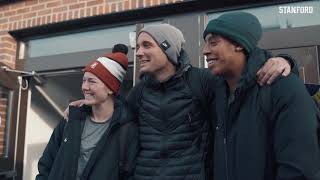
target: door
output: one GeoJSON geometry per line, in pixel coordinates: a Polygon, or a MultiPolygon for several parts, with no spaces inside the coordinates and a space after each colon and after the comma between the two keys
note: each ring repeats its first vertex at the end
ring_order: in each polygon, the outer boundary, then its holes
{"type": "Polygon", "coordinates": [[[16,142],[17,132],[17,115],[18,109],[17,107],[19,99],[19,86],[17,81],[17,77],[13,74],[4,70],[7,66],[4,64],[0,63],[0,123],[0,179],[11,179],[15,176],[16,172],[15,167],[16,152],[16,148],[17,140],[16,142]]]}

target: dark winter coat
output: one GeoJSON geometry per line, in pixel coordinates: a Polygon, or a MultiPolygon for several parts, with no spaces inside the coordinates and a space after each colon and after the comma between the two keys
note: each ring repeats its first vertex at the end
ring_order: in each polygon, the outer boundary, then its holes
{"type": "Polygon", "coordinates": [[[132,90],[128,97],[128,103],[137,116],[139,127],[139,137],[141,151],[138,153],[135,174],[135,180],[173,180],[199,180],[205,178],[205,159],[208,141],[212,141],[212,139],[208,140],[208,119],[209,115],[204,109],[211,108],[213,110],[209,112],[215,115],[213,106],[214,100],[213,85],[215,80],[208,70],[199,70],[200,75],[196,82],[190,82],[195,84],[199,84],[203,90],[203,95],[207,101],[207,108],[203,108],[199,99],[197,99],[184,78],[187,72],[195,69],[182,66],[173,77],[164,82],[160,82],[149,76],[145,76],[132,90]]]}
{"type": "Polygon", "coordinates": [[[216,93],[218,121],[215,142],[215,152],[214,159],[215,165],[214,176],[216,180],[320,180],[320,153],[318,141],[316,133],[317,129],[317,122],[312,100],[308,94],[302,82],[295,74],[291,74],[287,77],[283,77],[276,81],[269,87],[260,87],[256,82],[255,75],[258,69],[268,57],[263,51],[256,50],[254,54],[249,58],[245,70],[242,75],[238,88],[236,87],[234,100],[228,106],[228,95],[229,91],[225,81],[221,80],[218,86],[216,93]],[[271,107],[270,111],[266,112],[267,107],[271,107]]]}
{"type": "MultiPolygon", "coordinates": [[[[132,171],[131,167],[133,167],[134,159],[138,150],[138,130],[134,122],[130,118],[127,109],[124,104],[119,101],[115,102],[115,109],[111,119],[110,120],[110,125],[99,141],[88,162],[83,172],[81,179],[84,180],[88,179],[93,180],[111,180],[128,179],[132,171]],[[125,137],[120,140],[121,133],[125,133],[125,137]],[[120,147],[126,149],[121,151],[120,147]],[[123,143],[121,146],[119,141],[123,143]]],[[[63,119],[55,129],[45,150],[38,164],[39,173],[35,180],[76,180],[76,175],[81,141],[80,139],[82,132],[84,122],[88,113],[88,108],[78,108],[70,106],[69,111],[69,121],[66,123],[63,119]]]]}

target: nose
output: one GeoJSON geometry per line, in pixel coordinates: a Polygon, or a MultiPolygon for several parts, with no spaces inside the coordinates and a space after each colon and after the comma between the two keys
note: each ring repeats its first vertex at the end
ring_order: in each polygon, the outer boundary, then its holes
{"type": "Polygon", "coordinates": [[[205,42],[203,48],[202,53],[204,54],[202,55],[208,56],[206,55],[210,54],[210,52],[209,47],[207,42],[205,42]]]}
{"type": "Polygon", "coordinates": [[[136,54],[137,58],[141,58],[143,55],[143,47],[142,49],[141,47],[137,49],[136,54]]]}
{"type": "Polygon", "coordinates": [[[89,90],[89,83],[85,80],[83,80],[82,85],[82,89],[83,91],[88,90],[89,90]]]}

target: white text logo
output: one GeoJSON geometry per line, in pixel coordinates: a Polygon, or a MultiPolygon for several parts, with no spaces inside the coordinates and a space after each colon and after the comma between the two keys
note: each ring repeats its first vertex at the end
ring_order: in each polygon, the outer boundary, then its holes
{"type": "Polygon", "coordinates": [[[279,6],[279,13],[282,14],[312,14],[313,12],[313,6],[279,6]]]}

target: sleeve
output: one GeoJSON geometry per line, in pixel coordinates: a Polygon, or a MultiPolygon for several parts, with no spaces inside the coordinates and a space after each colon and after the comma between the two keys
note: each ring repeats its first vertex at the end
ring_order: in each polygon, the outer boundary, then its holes
{"type": "Polygon", "coordinates": [[[273,140],[274,138],[274,150],[277,169],[277,180],[313,180],[320,179],[320,152],[317,132],[318,128],[316,113],[312,100],[305,88],[301,80],[295,74],[291,74],[287,77],[282,78],[271,87],[273,109],[274,129],[273,140]]]}
{"type": "Polygon", "coordinates": [[[128,180],[133,180],[133,176],[136,160],[137,155],[139,150],[139,136],[137,124],[135,122],[131,122],[132,125],[130,129],[130,134],[128,137],[128,143],[127,150],[128,148],[127,155],[127,166],[126,170],[127,170],[125,179],[128,180]]]}
{"type": "Polygon", "coordinates": [[[144,86],[142,81],[141,81],[131,89],[126,99],[127,100],[128,108],[129,111],[132,117],[132,119],[136,119],[136,121],[138,117],[137,117],[141,100],[142,91],[143,86],[144,86]]]}
{"type": "Polygon", "coordinates": [[[49,174],[51,170],[53,163],[60,147],[62,139],[64,128],[66,124],[67,123],[63,120],[61,120],[57,127],[54,130],[46,147],[38,163],[38,169],[39,173],[36,177],[36,180],[44,180],[48,179],[49,174]]]}
{"type": "Polygon", "coordinates": [[[299,75],[299,67],[295,59],[291,56],[287,54],[279,54],[276,56],[281,57],[287,60],[291,67],[291,72],[297,75],[298,77],[299,75]]]}

